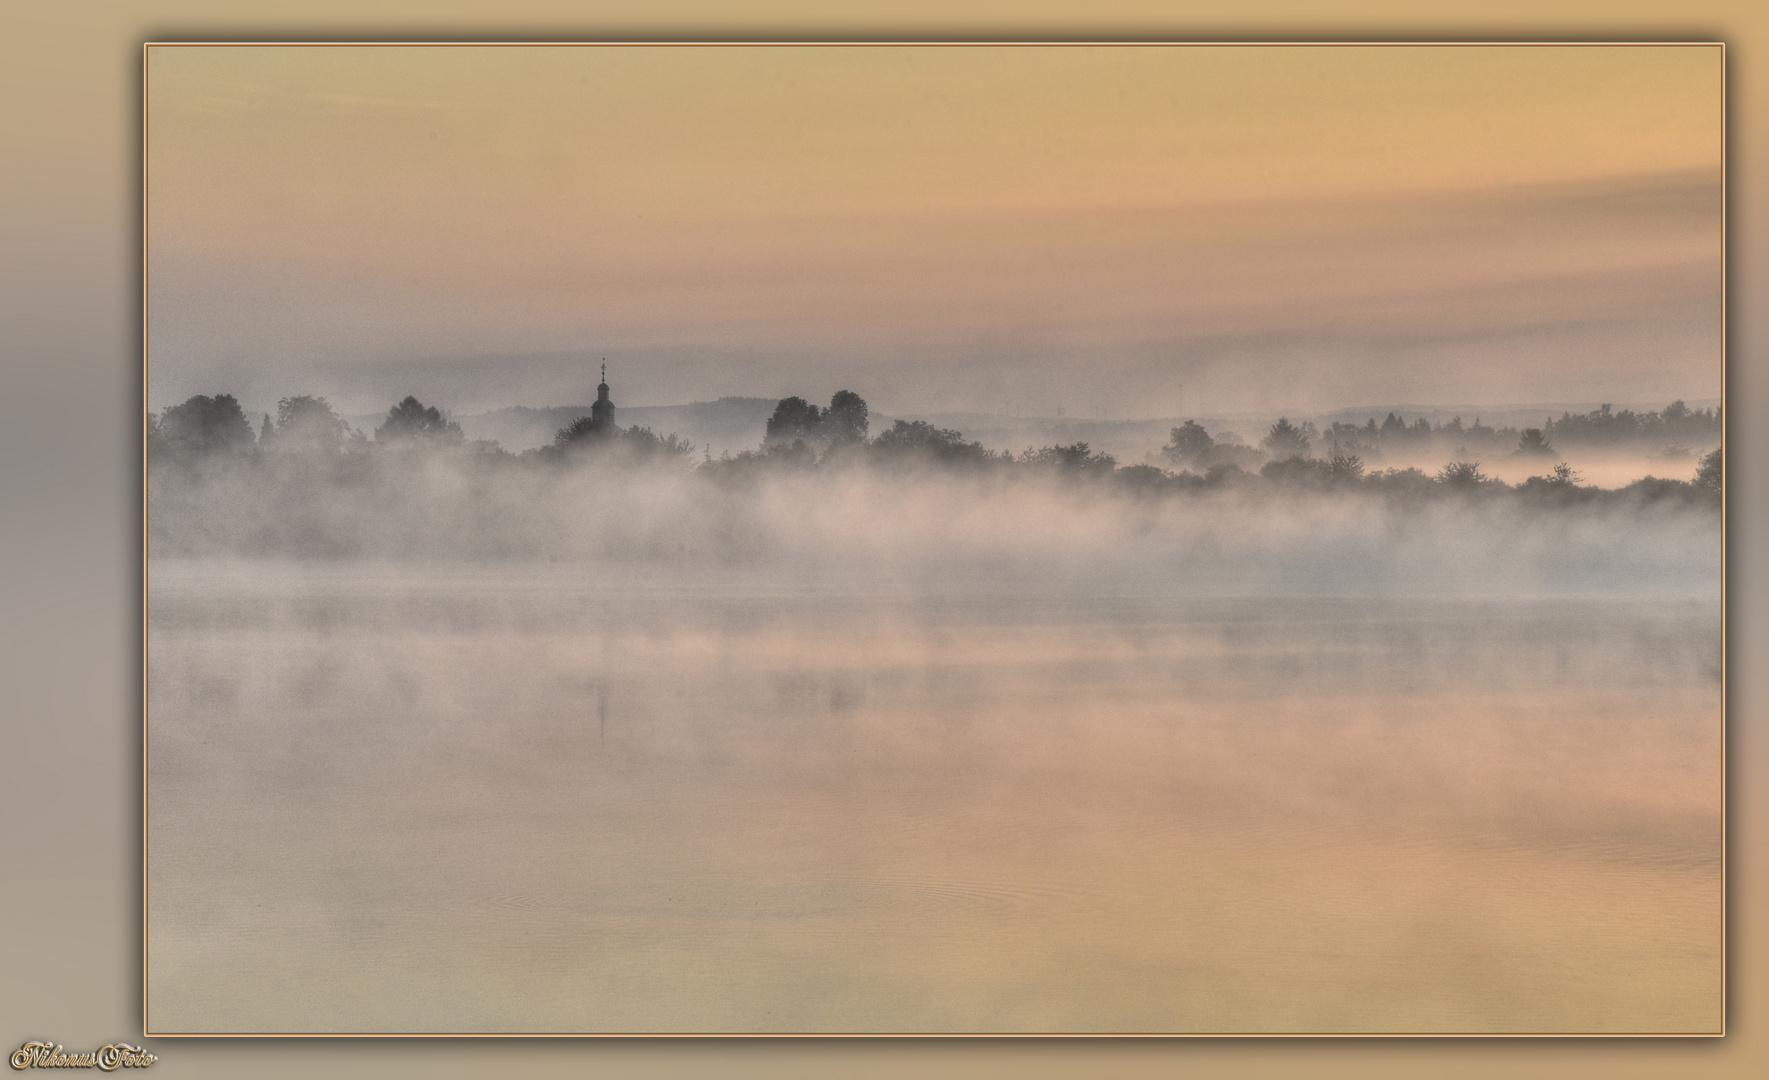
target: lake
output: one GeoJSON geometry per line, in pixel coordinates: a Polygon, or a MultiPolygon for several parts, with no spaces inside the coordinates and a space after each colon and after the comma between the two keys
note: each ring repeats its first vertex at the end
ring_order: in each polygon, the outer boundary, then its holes
{"type": "Polygon", "coordinates": [[[148,1005],[153,1032],[1717,1032],[1723,1019],[1721,610],[1716,587],[1694,599],[1609,593],[1443,597],[1239,594],[1153,584],[1092,592],[1065,584],[902,586],[567,561],[499,564],[157,560],[149,567],[148,1005]]]}

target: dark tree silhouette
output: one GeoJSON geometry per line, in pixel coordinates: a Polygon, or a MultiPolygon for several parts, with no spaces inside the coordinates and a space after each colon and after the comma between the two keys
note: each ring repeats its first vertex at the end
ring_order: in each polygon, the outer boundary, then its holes
{"type": "Polygon", "coordinates": [[[1517,451],[1519,456],[1545,457],[1553,456],[1555,452],[1547,439],[1543,430],[1536,428],[1526,428],[1521,435],[1517,451]]]}
{"type": "Polygon", "coordinates": [[[868,445],[869,456],[875,461],[905,463],[917,460],[947,464],[983,465],[996,460],[994,455],[978,442],[967,442],[960,431],[935,427],[925,421],[907,421],[897,420],[891,429],[881,434],[868,445]]]}
{"type": "Polygon", "coordinates": [[[319,451],[336,451],[353,433],[324,398],[307,396],[279,399],[273,443],[278,448],[319,451]]]}
{"type": "Polygon", "coordinates": [[[767,422],[764,442],[771,444],[788,444],[797,439],[810,439],[816,437],[822,420],[822,412],[815,406],[798,397],[794,396],[779,401],[774,412],[767,422]]]}
{"type": "Polygon", "coordinates": [[[1088,475],[1109,474],[1116,469],[1115,457],[1103,452],[1091,452],[1087,442],[1078,442],[1067,446],[1050,446],[1035,450],[1028,449],[1019,459],[1021,463],[1049,468],[1071,475],[1088,475]]]}
{"type": "Polygon", "coordinates": [[[1559,500],[1564,501],[1574,493],[1591,494],[1591,490],[1578,487],[1584,478],[1572,469],[1568,463],[1561,461],[1548,474],[1531,476],[1518,485],[1517,490],[1524,492],[1550,492],[1559,500]]]}
{"type": "Polygon", "coordinates": [[[1282,459],[1307,456],[1309,449],[1309,439],[1303,430],[1290,423],[1287,419],[1281,417],[1270,429],[1266,438],[1262,440],[1261,445],[1268,449],[1276,459],[1282,459]]]}
{"type": "Polygon", "coordinates": [[[584,444],[591,441],[611,437],[621,429],[608,425],[598,425],[592,416],[583,416],[555,432],[554,447],[564,447],[584,444]]]}
{"type": "Polygon", "coordinates": [[[457,423],[446,420],[436,407],[425,407],[413,396],[409,396],[390,409],[387,417],[374,433],[375,442],[382,443],[458,444],[464,441],[463,432],[457,423]]]}
{"type": "Polygon", "coordinates": [[[1232,464],[1244,467],[1251,467],[1261,462],[1266,456],[1257,449],[1240,444],[1237,437],[1226,432],[1221,439],[1214,438],[1200,425],[1189,419],[1183,426],[1170,429],[1170,442],[1160,450],[1163,458],[1174,465],[1189,470],[1208,471],[1222,465],[1232,464]]]}
{"type": "Polygon", "coordinates": [[[1345,455],[1358,456],[1379,454],[1379,435],[1375,420],[1371,418],[1364,426],[1341,422],[1332,423],[1325,435],[1329,450],[1329,457],[1345,455]]]}
{"type": "Polygon", "coordinates": [[[221,394],[213,397],[193,396],[181,404],[167,408],[163,413],[156,428],[151,428],[152,443],[178,454],[205,454],[220,451],[247,449],[254,444],[252,429],[233,395],[221,394]]]}
{"type": "Polygon", "coordinates": [[[821,433],[836,443],[863,442],[867,438],[869,424],[867,403],[856,393],[845,389],[834,394],[820,421],[821,433]]]}
{"type": "Polygon", "coordinates": [[[1445,465],[1439,472],[1436,478],[1439,482],[1452,487],[1474,487],[1487,481],[1488,477],[1479,471],[1479,462],[1453,462],[1445,465]]]}
{"type": "Polygon", "coordinates": [[[1250,481],[1253,476],[1237,463],[1230,462],[1216,465],[1209,468],[1204,478],[1204,485],[1211,488],[1239,486],[1250,481]]]}
{"type": "Polygon", "coordinates": [[[1121,468],[1113,475],[1113,479],[1120,487],[1138,494],[1151,494],[1158,493],[1171,487],[1180,481],[1165,471],[1152,465],[1140,464],[1121,468]]]}
{"type": "Polygon", "coordinates": [[[1330,468],[1326,462],[1299,456],[1291,456],[1270,460],[1261,468],[1259,476],[1274,483],[1292,486],[1319,486],[1331,477],[1330,468]]]}
{"type": "Polygon", "coordinates": [[[1192,420],[1187,420],[1181,427],[1171,428],[1170,443],[1161,450],[1163,457],[1177,464],[1199,464],[1204,462],[1216,444],[1205,428],[1192,420]]]}
{"type": "Polygon", "coordinates": [[[673,434],[661,438],[648,428],[635,426],[627,428],[596,424],[593,417],[585,416],[556,432],[554,445],[541,451],[543,457],[555,460],[594,461],[610,464],[656,464],[685,462],[693,453],[695,446],[673,434]]]}
{"type": "Polygon", "coordinates": [[[1723,447],[1718,447],[1698,460],[1698,468],[1693,481],[1694,486],[1706,490],[1718,492],[1723,488],[1723,447]]]}
{"type": "Polygon", "coordinates": [[[1362,478],[1366,467],[1361,458],[1354,454],[1339,453],[1332,456],[1327,463],[1328,475],[1335,480],[1354,481],[1362,478]]]}
{"type": "Polygon", "coordinates": [[[673,433],[660,437],[647,427],[635,426],[620,430],[617,440],[634,460],[645,462],[684,462],[691,456],[696,446],[673,433]]]}

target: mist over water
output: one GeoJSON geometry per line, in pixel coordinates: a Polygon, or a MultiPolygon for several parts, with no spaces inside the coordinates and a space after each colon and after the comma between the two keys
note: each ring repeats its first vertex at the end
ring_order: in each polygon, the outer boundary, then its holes
{"type": "Polygon", "coordinates": [[[715,475],[682,467],[505,468],[460,455],[411,455],[365,466],[344,456],[161,474],[150,494],[148,1000],[153,1031],[1715,1031],[1722,998],[1720,523],[1716,505],[1678,498],[1533,501],[1512,490],[1419,496],[1251,485],[1150,492],[1120,478],[860,466],[715,475]]]}
{"type": "Polygon", "coordinates": [[[1720,550],[1718,503],[1682,499],[1533,502],[1502,491],[1407,498],[1378,493],[1272,489],[1248,484],[1178,494],[1082,477],[853,468],[823,471],[779,470],[725,483],[679,468],[520,469],[416,455],[370,471],[345,459],[283,462],[281,474],[239,469],[196,480],[168,477],[150,507],[150,544],[155,556],[562,561],[608,566],[613,574],[666,571],[696,580],[773,570],[790,580],[918,587],[933,581],[1036,591],[1059,586],[1099,592],[1272,590],[1339,593],[1549,593],[1592,589],[1716,596],[1720,550]]]}

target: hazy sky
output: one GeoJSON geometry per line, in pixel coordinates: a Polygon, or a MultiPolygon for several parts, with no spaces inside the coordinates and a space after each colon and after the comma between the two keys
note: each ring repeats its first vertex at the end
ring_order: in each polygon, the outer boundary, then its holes
{"type": "Polygon", "coordinates": [[[376,411],[408,392],[460,413],[511,404],[587,404],[603,356],[621,405],[855,390],[886,412],[982,411],[1134,418],[1262,409],[1297,412],[1379,403],[1637,402],[1717,396],[1721,388],[1722,52],[1707,47],[154,47],[148,57],[150,406],[226,391],[260,411],[291,394],[324,393],[345,411],[376,411]]]}

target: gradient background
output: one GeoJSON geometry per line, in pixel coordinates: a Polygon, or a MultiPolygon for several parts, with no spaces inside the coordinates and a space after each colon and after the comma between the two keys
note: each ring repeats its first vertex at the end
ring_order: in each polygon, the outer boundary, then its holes
{"type": "MultiPolygon", "coordinates": [[[[0,997],[0,1044],[48,1038],[81,1052],[140,1032],[139,361],[137,129],[139,44],[149,38],[286,36],[808,37],[993,36],[1511,38],[1519,37],[1705,39],[1731,43],[1731,409],[1752,417],[1769,404],[1753,323],[1769,299],[1762,263],[1769,246],[1754,205],[1765,194],[1769,82],[1755,55],[1769,44],[1769,17],[1731,4],[1621,4],[1462,3],[1421,17],[1413,5],[1245,3],[1230,15],[1105,4],[1079,19],[1062,6],[897,4],[884,16],[813,17],[805,8],[753,5],[740,21],[715,5],[663,4],[642,21],[585,5],[510,3],[493,17],[479,4],[430,3],[420,23],[393,5],[362,0],[237,11],[233,5],[160,3],[13,6],[0,20],[0,79],[7,94],[0,148],[5,199],[0,261],[5,383],[0,386],[0,735],[8,769],[0,794],[0,835],[7,872],[0,887],[0,924],[8,928],[0,997]]],[[[1565,1076],[1759,1075],[1769,1068],[1769,986],[1759,932],[1769,911],[1769,877],[1761,861],[1769,803],[1751,792],[1769,781],[1762,682],[1749,669],[1768,661],[1758,628],[1769,604],[1751,541],[1764,531],[1761,505],[1738,498],[1731,512],[1731,990],[1727,1039],[1686,1041],[860,1041],[377,1041],[151,1040],[159,1076],[480,1075],[494,1069],[532,1075],[1088,1075],[1565,1076]]],[[[1764,438],[1741,423],[1732,428],[1732,492],[1755,488],[1764,438]]]]}

